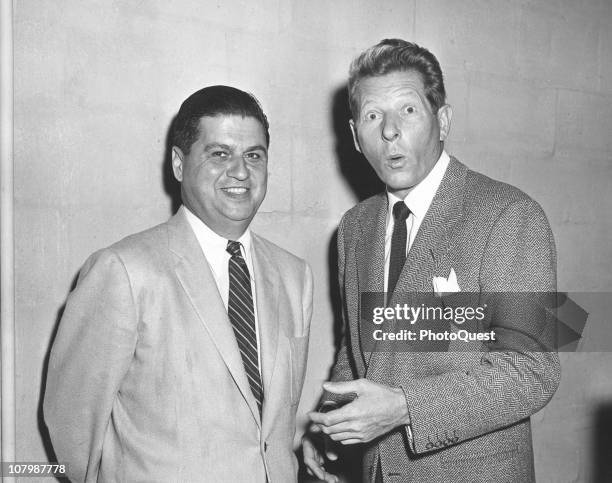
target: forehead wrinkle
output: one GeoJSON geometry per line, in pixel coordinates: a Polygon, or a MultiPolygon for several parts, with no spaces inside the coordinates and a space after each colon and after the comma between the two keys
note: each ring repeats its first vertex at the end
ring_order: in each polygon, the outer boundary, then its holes
{"type": "Polygon", "coordinates": [[[363,79],[357,86],[357,91],[362,105],[366,102],[371,102],[370,98],[364,99],[364,90],[369,90],[369,97],[386,99],[395,95],[406,96],[414,95],[420,99],[425,98],[425,87],[422,78],[419,73],[412,70],[388,73],[382,76],[374,76],[363,79]]]}
{"type": "Polygon", "coordinates": [[[375,105],[380,103],[389,104],[394,104],[408,100],[416,99],[423,103],[424,95],[417,90],[407,86],[398,86],[390,90],[386,90],[381,94],[371,93],[366,96],[360,95],[360,111],[368,107],[373,104],[375,105]]]}

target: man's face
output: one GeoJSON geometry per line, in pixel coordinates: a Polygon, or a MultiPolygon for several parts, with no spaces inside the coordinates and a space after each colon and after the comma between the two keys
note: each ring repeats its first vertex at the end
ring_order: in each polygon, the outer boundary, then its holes
{"type": "Polygon", "coordinates": [[[361,80],[356,89],[359,108],[358,118],[350,121],[356,147],[366,158],[389,191],[402,198],[429,173],[439,158],[442,150],[441,141],[445,139],[449,131],[452,112],[449,105],[442,106],[437,113],[433,111],[426,97],[421,74],[411,70],[394,72],[382,76],[370,77],[361,80]]]}
{"type": "Polygon", "coordinates": [[[256,118],[234,115],[220,115],[213,117],[201,117],[199,125],[199,138],[192,144],[189,154],[185,155],[177,146],[173,147],[172,161],[174,174],[177,180],[181,182],[182,201],[186,206],[216,233],[226,238],[235,240],[244,233],[265,197],[267,184],[267,149],[264,128],[256,118]]]}

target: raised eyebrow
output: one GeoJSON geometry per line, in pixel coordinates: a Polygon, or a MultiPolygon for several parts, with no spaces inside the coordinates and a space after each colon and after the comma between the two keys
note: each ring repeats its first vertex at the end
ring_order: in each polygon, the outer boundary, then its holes
{"type": "Polygon", "coordinates": [[[374,109],[367,103],[363,105],[359,111],[359,117],[365,116],[366,115],[370,112],[374,111],[379,112],[379,110],[378,109],[374,109]]]}
{"type": "Polygon", "coordinates": [[[418,93],[412,90],[409,90],[409,91],[402,93],[400,97],[404,99],[413,100],[417,100],[422,102],[422,96],[418,93]]]}
{"type": "Polygon", "coordinates": [[[376,105],[376,100],[370,99],[366,99],[362,104],[361,112],[371,108],[372,105],[376,105]]]}

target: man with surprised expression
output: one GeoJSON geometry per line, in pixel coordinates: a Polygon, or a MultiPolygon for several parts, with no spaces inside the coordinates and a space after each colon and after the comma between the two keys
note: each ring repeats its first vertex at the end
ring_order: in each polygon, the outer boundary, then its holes
{"type": "Polygon", "coordinates": [[[354,137],[356,149],[366,157],[377,174],[387,187],[387,191],[403,200],[411,189],[417,185],[426,177],[438,160],[442,152],[442,142],[446,139],[450,126],[452,111],[450,105],[443,105],[435,112],[427,100],[421,74],[415,71],[396,71],[380,77],[369,77],[360,82],[358,93],[358,102],[361,107],[357,121],[351,119],[349,123],[354,137]]]}
{"type": "MultiPolygon", "coordinates": [[[[544,317],[526,321],[508,312],[487,322],[498,335],[496,342],[452,342],[447,352],[379,351],[364,339],[372,335],[359,329],[361,295],[365,292],[386,292],[387,306],[394,306],[411,293],[433,293],[435,278],[457,279],[457,290],[475,293],[512,292],[553,292],[556,288],[555,246],[548,222],[539,205],[520,190],[476,173],[445,152],[444,142],[449,134],[452,112],[446,103],[442,72],[435,56],[420,46],[399,39],[385,40],[362,53],[352,64],[349,77],[350,125],[356,146],[386,185],[386,191],[362,202],[345,214],[338,231],[339,279],[347,330],[332,373],[332,382],[325,383],[322,410],[310,414],[313,431],[329,442],[364,445],[363,482],[465,481],[534,482],[533,456],[529,417],[548,402],[557,388],[560,376],[558,357],[553,351],[528,352],[521,342],[526,338],[539,343],[537,334],[549,333],[544,317]]],[[[312,434],[303,438],[304,460],[309,472],[324,481],[335,482],[338,478],[325,470],[325,459],[312,434]]],[[[336,459],[336,452],[327,445],[326,457],[336,459]]]]}
{"type": "Polygon", "coordinates": [[[45,417],[58,460],[67,462],[71,480],[88,482],[175,481],[255,482],[264,483],[297,481],[297,462],[293,452],[295,413],[303,384],[312,304],[312,274],[305,262],[250,231],[249,226],[266,194],[269,135],[267,119],[255,97],[228,86],[211,86],[194,93],[182,104],[172,128],[172,168],[181,186],[182,206],[168,222],[127,238],[90,256],[81,271],[75,291],[70,295],[51,354],[44,406],[45,417]]]}

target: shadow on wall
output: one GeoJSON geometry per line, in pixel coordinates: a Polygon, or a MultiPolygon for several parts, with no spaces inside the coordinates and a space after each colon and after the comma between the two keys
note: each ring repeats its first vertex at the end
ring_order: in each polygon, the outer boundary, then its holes
{"type": "Polygon", "coordinates": [[[593,482],[598,483],[605,483],[612,482],[612,403],[608,403],[600,406],[595,413],[594,418],[594,432],[593,437],[594,441],[593,448],[593,476],[594,474],[593,482]]]}
{"type": "MultiPolygon", "coordinates": [[[[360,202],[384,190],[384,185],[380,180],[363,155],[357,151],[349,125],[349,121],[352,117],[349,105],[347,84],[343,84],[333,92],[331,102],[332,123],[335,139],[335,152],[339,170],[351,189],[356,198],[360,202]]],[[[329,295],[334,317],[334,338],[336,351],[339,349],[344,330],[342,322],[342,310],[338,280],[337,229],[332,236],[328,245],[329,295]]]]}
{"type": "Polygon", "coordinates": [[[336,141],[335,148],[339,170],[358,200],[362,201],[384,190],[384,185],[380,180],[363,155],[356,150],[352,134],[349,125],[349,121],[352,117],[349,106],[348,88],[346,84],[336,89],[332,98],[332,124],[336,141]]]}
{"type": "MultiPolygon", "coordinates": [[[[358,201],[362,201],[384,190],[384,185],[379,179],[364,157],[356,150],[349,124],[351,117],[348,100],[348,91],[346,85],[342,85],[333,92],[331,110],[335,141],[335,152],[339,170],[358,201]]],[[[342,310],[338,279],[337,231],[335,231],[330,240],[328,247],[328,269],[329,297],[333,313],[334,326],[333,330],[336,353],[338,351],[344,335],[344,327],[342,321],[342,310]]],[[[346,447],[342,446],[338,447],[339,459],[334,462],[327,462],[326,469],[331,473],[339,476],[340,482],[351,483],[361,481],[361,449],[359,445],[346,447]]],[[[319,480],[307,474],[302,463],[298,480],[302,483],[309,483],[319,480]]],[[[298,460],[303,461],[300,453],[298,460]]]]}
{"type": "MultiPolygon", "coordinates": [[[[335,354],[340,348],[344,332],[344,328],[342,320],[342,310],[341,295],[338,277],[338,260],[337,241],[338,231],[335,229],[328,246],[328,293],[333,314],[333,326],[334,344],[335,354]]],[[[329,375],[331,378],[331,369],[329,375]]]]}
{"type": "MultiPolygon", "coordinates": [[[[46,383],[48,369],[52,346],[55,339],[66,304],[64,303],[58,310],[56,317],[55,323],[46,352],[43,362],[41,374],[41,380],[39,397],[37,415],[37,424],[39,433],[45,452],[48,462],[56,462],[58,461],[54,451],[48,429],[44,420],[44,413],[43,408],[46,383]]],[[[69,291],[72,292],[76,286],[78,278],[78,272],[73,278],[69,291]]],[[[69,483],[68,478],[56,478],[56,480],[65,483],[69,483]]]]}

